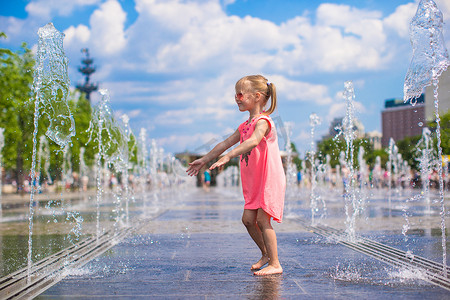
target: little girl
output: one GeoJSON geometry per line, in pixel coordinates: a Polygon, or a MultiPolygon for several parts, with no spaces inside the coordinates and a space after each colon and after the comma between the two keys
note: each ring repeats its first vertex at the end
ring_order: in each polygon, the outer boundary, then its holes
{"type": "Polygon", "coordinates": [[[249,111],[249,119],[240,125],[236,131],[229,137],[215,146],[211,151],[201,158],[190,163],[187,172],[190,176],[195,176],[210,161],[220,156],[223,152],[239,142],[238,146],[226,154],[211,166],[210,170],[223,167],[231,158],[240,155],[240,167],[243,193],[245,202],[242,220],[249,234],[261,251],[262,255],[259,261],[252,265],[250,269],[255,270],[254,275],[282,274],[283,270],[278,259],[276,234],[271,225],[271,218],[280,223],[282,219],[283,211],[286,180],[279,150],[275,125],[269,115],[276,109],[276,89],[273,83],[269,83],[266,78],[260,75],[242,77],[235,85],[236,94],[235,99],[240,111],[249,111]],[[269,109],[265,112],[264,107],[271,97],[271,104],[269,109]],[[261,269],[265,264],[269,264],[265,268],[261,269]]]}

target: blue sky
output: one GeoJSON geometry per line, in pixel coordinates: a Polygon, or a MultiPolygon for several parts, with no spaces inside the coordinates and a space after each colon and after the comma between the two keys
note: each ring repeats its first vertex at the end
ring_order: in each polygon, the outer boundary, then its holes
{"type": "MultiPolygon", "coordinates": [[[[112,106],[117,116],[127,113],[136,136],[142,127],[147,129],[147,136],[154,139],[169,152],[194,151],[205,151],[218,140],[233,132],[249,115],[239,112],[234,101],[234,84],[240,77],[251,74],[263,74],[278,87],[279,108],[273,115],[279,125],[285,122],[293,123],[292,139],[303,154],[309,148],[309,115],[316,112],[323,120],[316,133],[320,136],[326,133],[332,118],[344,116],[345,108],[342,93],[345,81],[354,81],[357,115],[367,131],[381,130],[381,112],[386,98],[403,98],[403,82],[412,54],[409,38],[409,22],[416,12],[418,1],[395,0],[389,1],[363,0],[336,1],[214,0],[107,0],[17,0],[3,1],[0,16],[0,30],[7,34],[8,39],[0,40],[0,47],[18,49],[23,41],[35,49],[37,41],[37,29],[52,21],[58,30],[65,33],[64,47],[69,60],[69,75],[73,86],[83,79],[77,70],[82,56],[80,49],[88,47],[98,69],[91,79],[110,91],[112,106]]],[[[448,49],[450,45],[450,1],[436,0],[437,5],[443,13],[445,22],[444,35],[448,49]]],[[[91,97],[94,104],[101,98],[96,94],[91,97]]]]}

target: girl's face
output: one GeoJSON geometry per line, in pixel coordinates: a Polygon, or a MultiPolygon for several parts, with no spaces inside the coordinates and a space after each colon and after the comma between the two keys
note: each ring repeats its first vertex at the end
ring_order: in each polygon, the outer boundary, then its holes
{"type": "Polygon", "coordinates": [[[253,109],[256,104],[256,93],[254,93],[251,89],[250,84],[247,82],[242,83],[244,84],[240,84],[236,86],[236,91],[235,100],[238,106],[240,111],[247,111],[253,109]]]}

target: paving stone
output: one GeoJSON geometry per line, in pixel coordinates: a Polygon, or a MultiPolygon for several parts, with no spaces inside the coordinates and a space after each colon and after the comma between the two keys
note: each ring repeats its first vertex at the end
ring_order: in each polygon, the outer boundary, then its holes
{"type": "Polygon", "coordinates": [[[351,298],[370,299],[450,299],[450,292],[418,279],[413,279],[411,275],[404,275],[402,271],[304,230],[292,221],[288,220],[275,226],[277,232],[280,260],[284,269],[284,274],[262,277],[254,276],[248,267],[258,259],[260,254],[240,222],[242,211],[240,198],[229,195],[225,196],[212,189],[209,193],[199,190],[184,201],[184,205],[172,208],[144,226],[136,233],[80,269],[71,271],[63,280],[40,295],[37,299],[135,299],[139,298],[162,299],[347,299],[351,298]]]}

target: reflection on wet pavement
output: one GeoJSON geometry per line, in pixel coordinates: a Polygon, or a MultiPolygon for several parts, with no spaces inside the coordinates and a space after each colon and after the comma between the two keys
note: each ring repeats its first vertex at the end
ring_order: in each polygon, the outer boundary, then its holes
{"type": "MultiPolygon", "coordinates": [[[[37,298],[83,297],[87,298],[98,297],[108,298],[114,297],[135,299],[139,297],[184,299],[189,298],[246,298],[251,299],[346,298],[371,298],[443,299],[449,296],[447,291],[420,280],[420,274],[397,269],[321,237],[308,232],[293,219],[286,218],[282,224],[273,224],[278,234],[279,255],[285,274],[266,277],[253,276],[249,268],[260,255],[240,221],[243,203],[238,193],[224,195],[218,190],[211,189],[210,194],[197,189],[181,203],[173,206],[153,220],[146,223],[133,235],[100,257],[78,270],[70,270],[69,276],[37,298]]],[[[433,259],[438,258],[440,237],[433,234],[434,229],[417,229],[411,232],[409,244],[404,244],[404,237],[394,225],[402,222],[391,216],[392,224],[375,227],[388,219],[376,215],[369,230],[359,231],[363,235],[397,248],[415,247],[418,254],[433,259]]],[[[337,214],[326,221],[337,227],[341,226],[342,219],[337,214]]],[[[299,212],[303,204],[298,205],[299,212]]]]}

